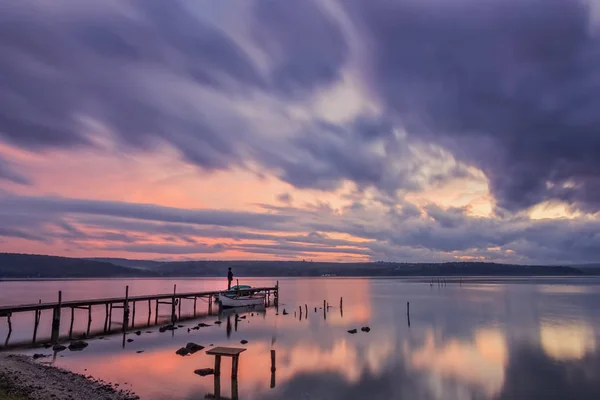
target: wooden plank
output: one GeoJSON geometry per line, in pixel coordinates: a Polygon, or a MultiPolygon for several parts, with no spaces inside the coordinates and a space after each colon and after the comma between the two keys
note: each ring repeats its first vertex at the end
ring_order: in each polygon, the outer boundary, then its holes
{"type": "Polygon", "coordinates": [[[237,356],[246,350],[245,348],[241,348],[221,347],[215,347],[205,352],[209,355],[222,356],[232,357],[237,356]]]}

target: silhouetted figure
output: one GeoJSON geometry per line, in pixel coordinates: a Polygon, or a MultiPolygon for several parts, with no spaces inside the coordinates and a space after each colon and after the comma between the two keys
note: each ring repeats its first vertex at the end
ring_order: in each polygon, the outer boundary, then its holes
{"type": "Polygon", "coordinates": [[[233,279],[233,273],[231,269],[231,267],[229,267],[228,272],[228,290],[232,289],[231,288],[231,286],[233,279]]]}

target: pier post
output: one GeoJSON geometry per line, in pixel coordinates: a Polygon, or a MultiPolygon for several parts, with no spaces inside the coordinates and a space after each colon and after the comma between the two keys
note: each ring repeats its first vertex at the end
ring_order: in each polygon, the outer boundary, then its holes
{"type": "Polygon", "coordinates": [[[208,310],[209,317],[211,314],[212,316],[212,303],[213,297],[211,294],[209,297],[208,310]]]}
{"type": "Polygon", "coordinates": [[[72,333],[74,321],[74,307],[71,307],[71,319],[69,331],[69,339],[73,338],[72,337],[72,333]]]}
{"type": "Polygon", "coordinates": [[[326,300],[324,300],[323,305],[324,320],[326,320],[326,315],[327,311],[326,304],[326,300]]]}
{"type": "Polygon", "coordinates": [[[155,324],[158,324],[159,308],[159,301],[160,300],[156,299],[155,317],[155,324]]]}
{"type": "Polygon", "coordinates": [[[133,309],[131,325],[133,329],[135,326],[135,321],[136,307],[136,303],[137,302],[133,301],[133,309]]]}
{"type": "Polygon", "coordinates": [[[302,308],[303,307],[299,306],[299,319],[301,322],[302,318],[302,308]]]}
{"type": "Polygon", "coordinates": [[[106,333],[108,329],[109,309],[109,304],[107,303],[105,303],[105,317],[104,328],[104,332],[106,333]]]}
{"type": "Polygon", "coordinates": [[[123,331],[125,331],[128,329],[129,313],[129,287],[128,285],[126,286],[125,299],[123,305],[123,331]]]}
{"type": "Polygon", "coordinates": [[[306,318],[308,315],[308,308],[306,303],[305,305],[305,310],[306,318]]]}
{"type": "MultiPolygon", "coordinates": [[[[41,311],[39,310],[35,310],[34,322],[34,326],[33,341],[32,339],[33,344],[35,344],[37,335],[37,332],[40,320],[41,315],[41,311]]],[[[38,304],[41,304],[41,300],[40,298],[38,304]]]]}
{"type": "Polygon", "coordinates": [[[196,316],[196,308],[197,298],[198,297],[194,296],[194,303],[193,308],[194,306],[194,310],[193,314],[195,318],[196,316]]]}
{"type": "Polygon", "coordinates": [[[271,376],[270,389],[275,388],[276,384],[275,374],[276,370],[276,354],[275,350],[271,350],[270,352],[271,358],[271,376]]]}
{"type": "Polygon", "coordinates": [[[92,305],[89,305],[88,312],[88,323],[86,335],[89,336],[91,328],[92,316],[92,305]]]}
{"type": "Polygon", "coordinates": [[[171,323],[174,323],[176,319],[175,312],[175,302],[176,288],[176,284],[174,284],[173,297],[172,296],[171,311],[171,323]]]}
{"type": "Polygon", "coordinates": [[[51,337],[51,341],[54,342],[58,341],[60,329],[61,310],[62,304],[62,291],[58,291],[58,304],[54,307],[53,311],[52,328],[51,337]]]}
{"type": "Polygon", "coordinates": [[[407,302],[407,317],[408,327],[410,327],[410,304],[411,303],[407,302]]]}

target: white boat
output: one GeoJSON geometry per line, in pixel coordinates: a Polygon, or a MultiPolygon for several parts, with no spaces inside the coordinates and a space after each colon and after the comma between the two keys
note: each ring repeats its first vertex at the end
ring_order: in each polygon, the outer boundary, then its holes
{"type": "Polygon", "coordinates": [[[230,297],[230,294],[226,295],[219,294],[219,300],[221,307],[227,308],[232,307],[240,307],[260,305],[265,305],[265,295],[263,294],[236,296],[230,297]]]}

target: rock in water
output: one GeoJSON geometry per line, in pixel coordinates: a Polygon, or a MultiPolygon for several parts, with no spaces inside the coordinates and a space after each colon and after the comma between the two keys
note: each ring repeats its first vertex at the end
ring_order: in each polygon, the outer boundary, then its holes
{"type": "Polygon", "coordinates": [[[71,343],[68,348],[69,348],[70,351],[80,351],[84,349],[88,346],[88,343],[84,341],[80,340],[72,342],[71,343]]]}
{"type": "Polygon", "coordinates": [[[202,346],[192,342],[188,343],[187,342],[186,349],[188,350],[190,354],[193,354],[199,351],[204,349],[204,346],[202,346]]]}
{"type": "Polygon", "coordinates": [[[214,369],[210,368],[206,368],[202,369],[198,369],[194,371],[194,373],[200,376],[203,376],[212,375],[215,373],[214,369]]]}
{"type": "Polygon", "coordinates": [[[48,355],[36,353],[36,354],[33,355],[33,359],[37,359],[42,358],[49,357],[48,355]]]}
{"type": "Polygon", "coordinates": [[[141,331],[137,331],[134,333],[138,336],[140,336],[142,332],[141,331]]]}
{"type": "Polygon", "coordinates": [[[130,338],[126,340],[128,341],[126,342],[130,343],[134,341],[134,340],[130,338]]]}
{"type": "Polygon", "coordinates": [[[176,351],[176,354],[182,356],[186,356],[190,354],[190,352],[186,347],[182,347],[176,351]]]}
{"type": "Polygon", "coordinates": [[[207,327],[212,326],[205,323],[200,323],[197,325],[200,329],[200,327],[207,327]]]}
{"type": "Polygon", "coordinates": [[[215,321],[214,324],[222,324],[222,321],[215,321]]]}
{"type": "Polygon", "coordinates": [[[135,352],[138,354],[140,354],[144,352],[144,350],[139,350],[135,352]]]}
{"type": "Polygon", "coordinates": [[[355,334],[357,333],[357,329],[353,329],[346,331],[351,334],[355,334]]]}
{"type": "Polygon", "coordinates": [[[67,347],[63,345],[57,344],[55,344],[52,348],[52,350],[56,352],[60,352],[66,350],[67,347]]]}
{"type": "Polygon", "coordinates": [[[370,327],[366,326],[368,327],[362,327],[361,330],[363,332],[368,332],[366,333],[370,332],[371,328],[370,330],[370,327]]]}
{"type": "Polygon", "coordinates": [[[289,313],[284,309],[283,311],[283,315],[288,315],[289,313]]]}
{"type": "Polygon", "coordinates": [[[240,343],[245,345],[246,344],[249,342],[246,340],[241,340],[240,343]]]}

